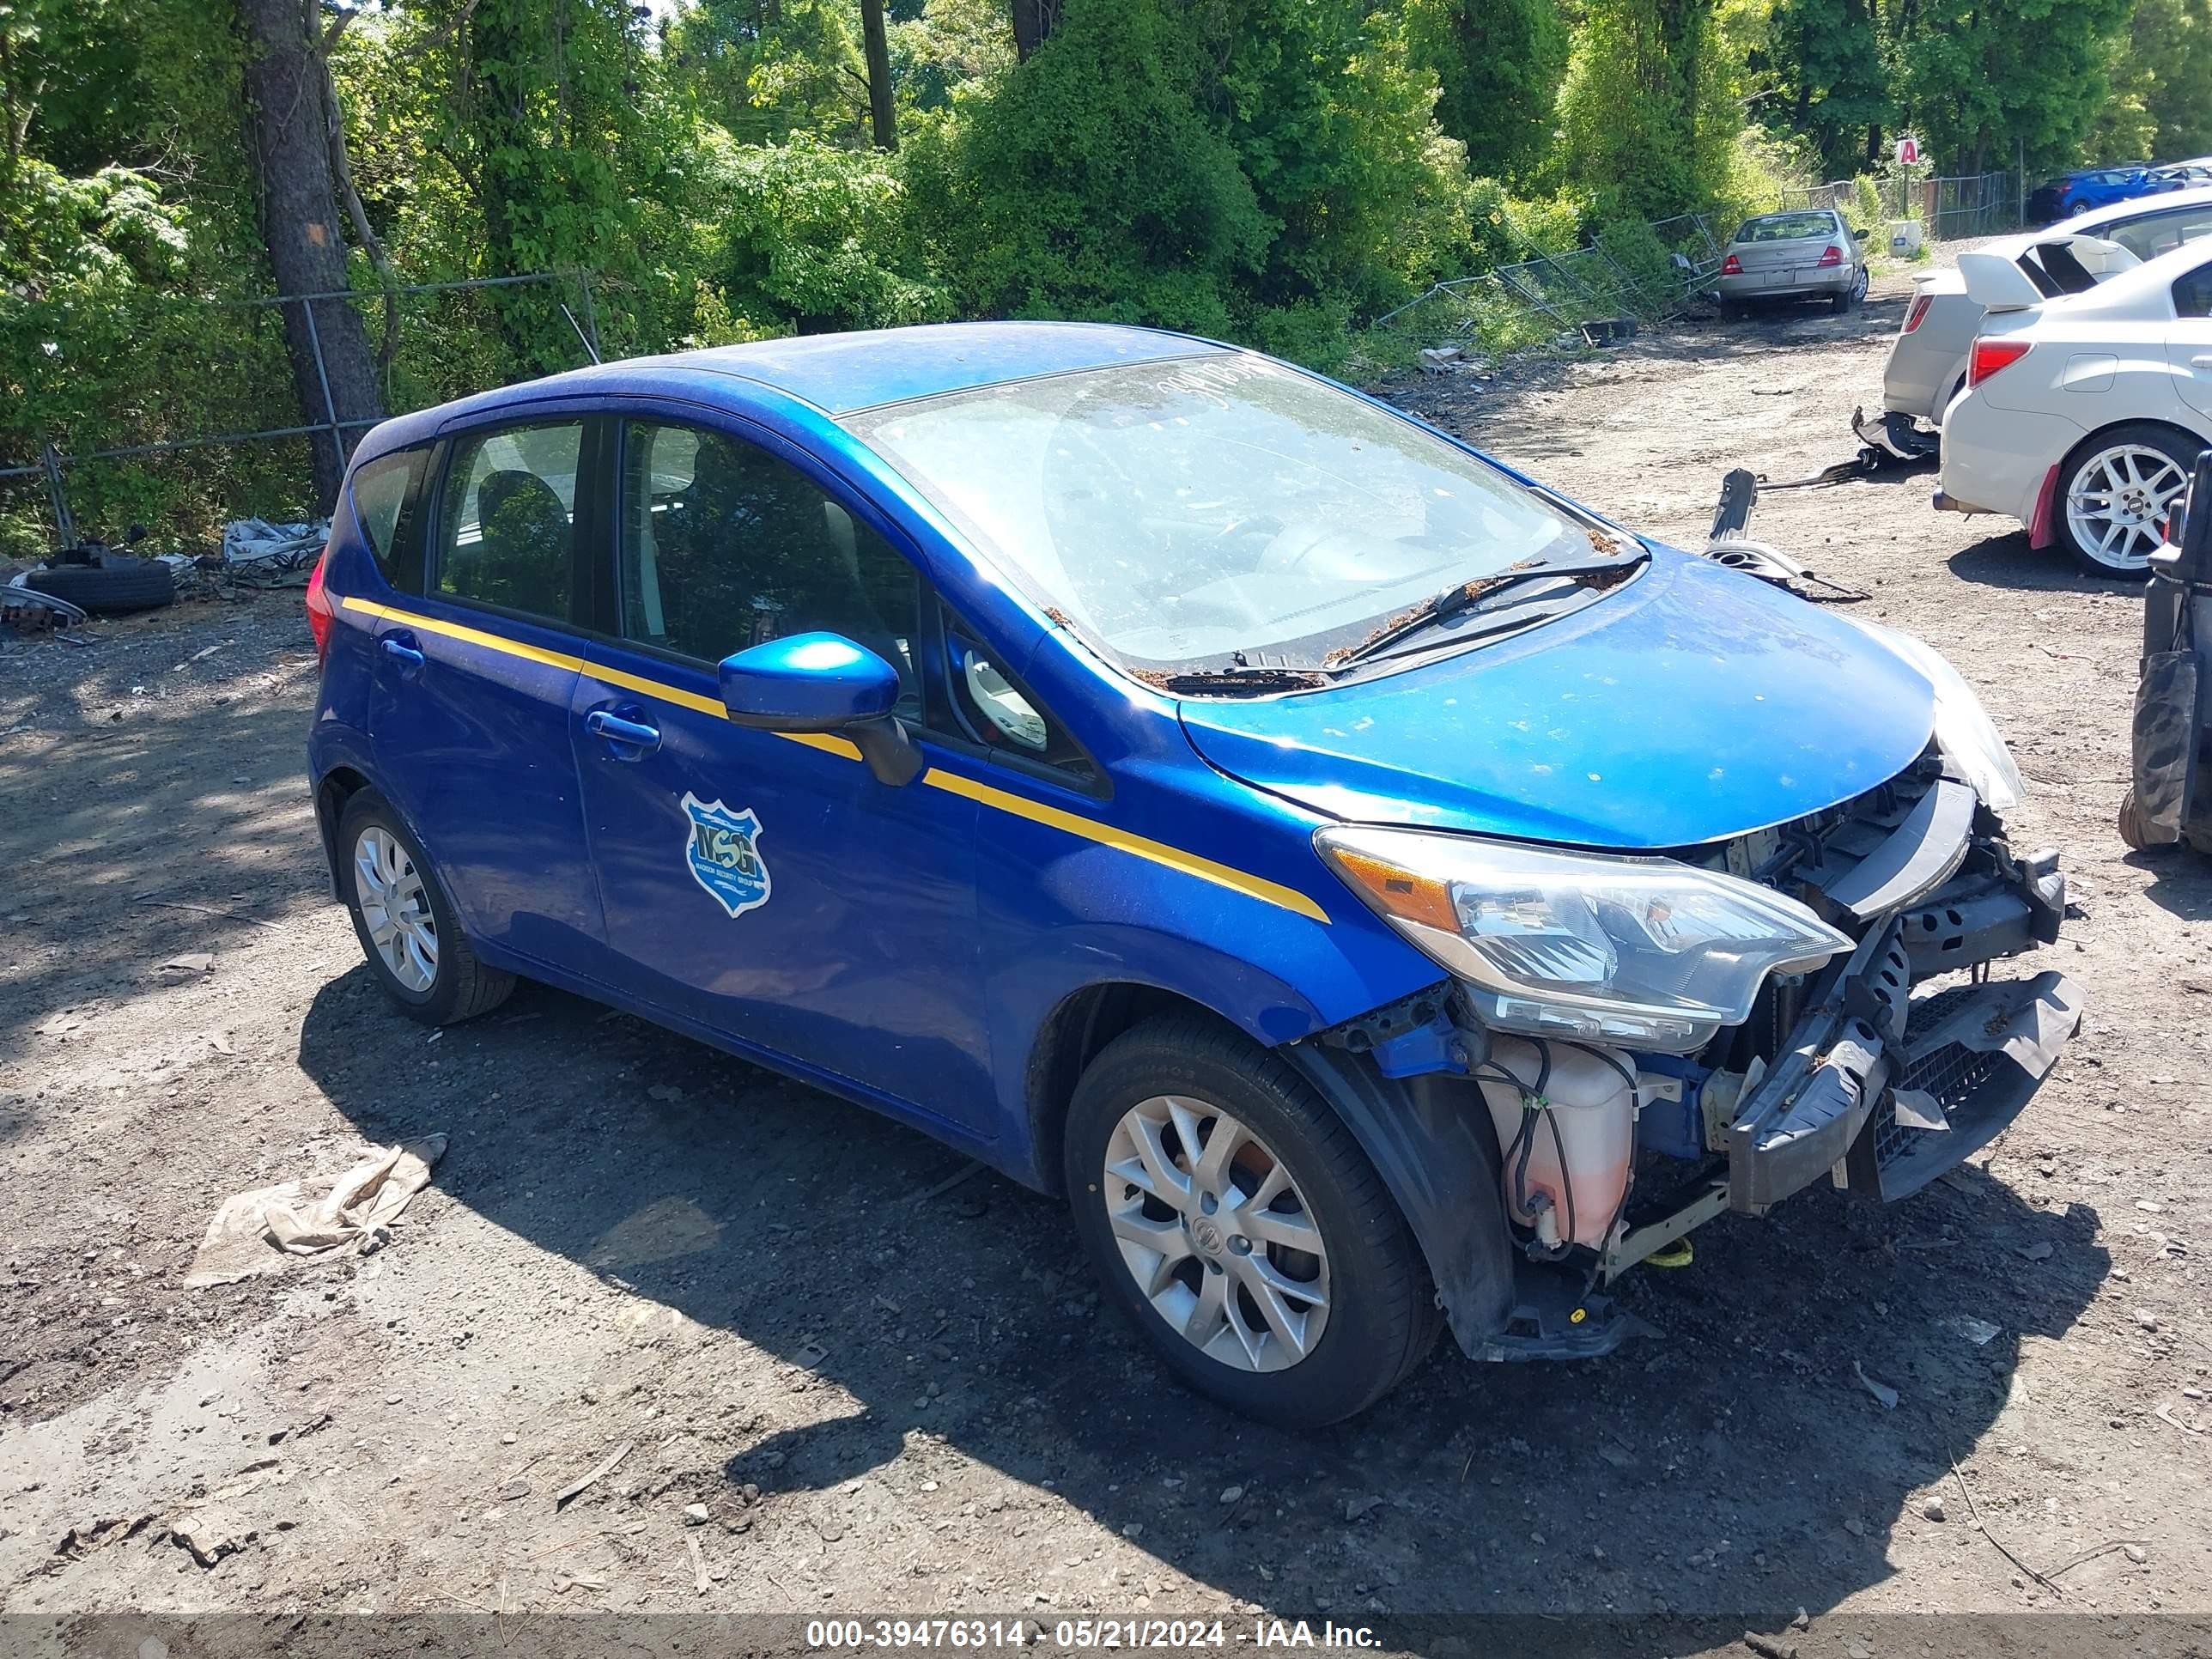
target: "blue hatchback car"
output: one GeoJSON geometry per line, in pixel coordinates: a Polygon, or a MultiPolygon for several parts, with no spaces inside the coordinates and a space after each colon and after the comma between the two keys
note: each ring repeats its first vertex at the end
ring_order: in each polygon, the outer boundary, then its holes
{"type": "Polygon", "coordinates": [[[1609,1285],[1723,1211],[1754,1214],[1819,1181],[1872,1202],[1899,1198],[1960,1161],[2020,1112],[2079,1023],[2077,992],[2057,973],[1992,981],[1985,965],[2057,939],[2065,890],[2053,856],[2015,852],[2001,825],[2020,776],[1973,693],[1926,647],[1634,535],[1387,406],[1261,355],[1139,328],[1030,322],[787,339],[591,368],[390,421],[362,441],[307,604],[324,665],[310,772],[331,871],[377,979],[416,1018],[441,1024],[484,1012],[523,975],[620,1006],[915,1125],[1033,1188],[1063,1193],[1107,1292],[1189,1384],[1264,1419],[1317,1425],[1362,1410],[1417,1364],[1446,1322],[1468,1356],[1500,1360],[1605,1353],[1637,1324],[1609,1285]]]}

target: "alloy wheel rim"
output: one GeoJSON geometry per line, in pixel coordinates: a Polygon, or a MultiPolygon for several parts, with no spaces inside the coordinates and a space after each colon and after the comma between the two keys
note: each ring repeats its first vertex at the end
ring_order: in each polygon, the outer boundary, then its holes
{"type": "Polygon", "coordinates": [[[2074,473],[2066,495],[2066,520],[2076,543],[2096,563],[2116,571],[2141,571],[2160,543],[2168,507],[2186,486],[2187,474],[2170,456],[2144,445],[2128,444],[2112,447],[2094,456],[2074,473]]]}
{"type": "Polygon", "coordinates": [[[439,942],[425,884],[407,852],[387,830],[373,826],[362,831],[353,852],[356,895],[372,946],[394,979],[411,993],[428,993],[436,981],[439,942]]]}
{"type": "Polygon", "coordinates": [[[1282,1371],[1308,1358],[1321,1339],[1329,1316],[1330,1264],[1320,1227],[1285,1164],[1257,1134],[1211,1102],[1163,1094],[1140,1101],[1122,1115],[1105,1148],[1103,1188],[1111,1227],[1124,1265],[1152,1307],[1194,1347],[1237,1370],[1282,1371]]]}

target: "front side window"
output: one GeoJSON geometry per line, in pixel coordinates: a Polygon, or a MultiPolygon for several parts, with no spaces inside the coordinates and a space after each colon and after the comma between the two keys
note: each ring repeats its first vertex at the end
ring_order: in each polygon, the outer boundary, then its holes
{"type": "Polygon", "coordinates": [[[877,653],[900,672],[904,711],[921,707],[913,643],[918,636],[919,580],[915,566],[794,465],[751,444],[718,433],[680,425],[633,422],[624,427],[619,555],[623,637],[708,663],[772,639],[817,630],[839,634],[877,653]]]}
{"type": "Polygon", "coordinates": [[[458,440],[447,471],[440,514],[436,584],[439,592],[561,623],[571,620],[576,549],[574,513],[582,449],[582,423],[572,422],[508,429],[458,440]]]}
{"type": "Polygon", "coordinates": [[[1346,392],[1258,356],[1224,353],[1002,384],[860,413],[848,423],[978,544],[1002,571],[1134,673],[1174,672],[1265,655],[1269,662],[1319,661],[1332,649],[1353,649],[1383,621],[1454,585],[1589,559],[1617,545],[1470,453],[1346,392]]]}

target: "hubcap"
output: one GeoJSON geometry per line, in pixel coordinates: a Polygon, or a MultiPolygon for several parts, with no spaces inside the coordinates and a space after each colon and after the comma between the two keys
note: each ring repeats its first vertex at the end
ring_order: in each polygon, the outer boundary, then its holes
{"type": "Polygon", "coordinates": [[[424,883],[407,852],[387,830],[372,826],[361,833],[353,853],[356,892],[364,923],[373,945],[386,968],[402,986],[418,994],[428,992],[437,975],[438,947],[434,922],[424,883]]]}
{"type": "Polygon", "coordinates": [[[1103,1191],[1124,1264],[1153,1308],[1193,1346],[1232,1369],[1276,1372],[1295,1364],[1310,1354],[1328,1322],[1329,1285],[1328,1258],[1317,1224],[1285,1165],[1258,1136],[1212,1103],[1185,1097],[1156,1096],[1125,1113],[1105,1149],[1103,1191]]]}
{"type": "Polygon", "coordinates": [[[2117,570],[2141,570],[2160,544],[2169,507],[2187,484],[2186,473],[2169,456],[2141,445],[2120,445],[2101,452],[2076,471],[2068,491],[2066,507],[2068,523],[2076,542],[2098,563],[2117,570]]]}

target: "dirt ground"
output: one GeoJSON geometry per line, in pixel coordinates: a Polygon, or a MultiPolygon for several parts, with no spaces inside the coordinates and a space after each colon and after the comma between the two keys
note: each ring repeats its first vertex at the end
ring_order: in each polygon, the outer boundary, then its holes
{"type": "MultiPolygon", "coordinates": [[[[1982,690],[2032,783],[2015,841],[2060,845],[2082,915],[2047,960],[2086,986],[2088,1023],[2029,1112],[1968,1168],[1891,1212],[1854,1211],[1828,1193],[1699,1231],[1692,1267],[1634,1277],[1625,1297],[1660,1332],[1597,1364],[1479,1368],[1446,1345],[1411,1383],[1362,1420],[1315,1437],[1260,1430],[1178,1393],[1097,1296],[1059,1207],[988,1174],[945,1188],[961,1162],[924,1138],[622,1015],[530,987],[486,1021],[429,1036],[385,1006],[325,884],[301,776],[315,663],[295,594],[196,605],[94,629],[94,645],[0,640],[0,1579],[13,1626],[71,1651],[111,1651],[94,1613],[239,1613],[233,1651],[283,1644],[308,1620],[354,1612],[1192,1614],[1359,1620],[1386,1641],[1424,1614],[1689,1615],[1781,1633],[1810,1656],[1923,1651],[1909,1613],[2094,1612],[2156,1647],[2157,1613],[2212,1613],[2212,1322],[2203,1267],[2212,1247],[2212,865],[2125,854],[2115,836],[2141,602],[1985,522],[1933,515],[1926,474],[1772,496],[1753,532],[1873,597],[1860,611],[1923,634],[1982,690]],[[234,1190],[343,1168],[368,1143],[434,1131],[451,1147],[387,1248],[366,1258],[202,1291],[181,1282],[209,1216],[234,1190]],[[555,1492],[628,1446],[613,1471],[557,1512],[555,1492]],[[172,1534],[237,1545],[205,1567],[172,1534]]],[[[1392,395],[1631,525],[1694,544],[1728,466],[1796,477],[1850,454],[1852,404],[1873,405],[1905,285],[1890,281],[1860,315],[1691,323],[1587,359],[1404,381],[1392,395]]]]}

